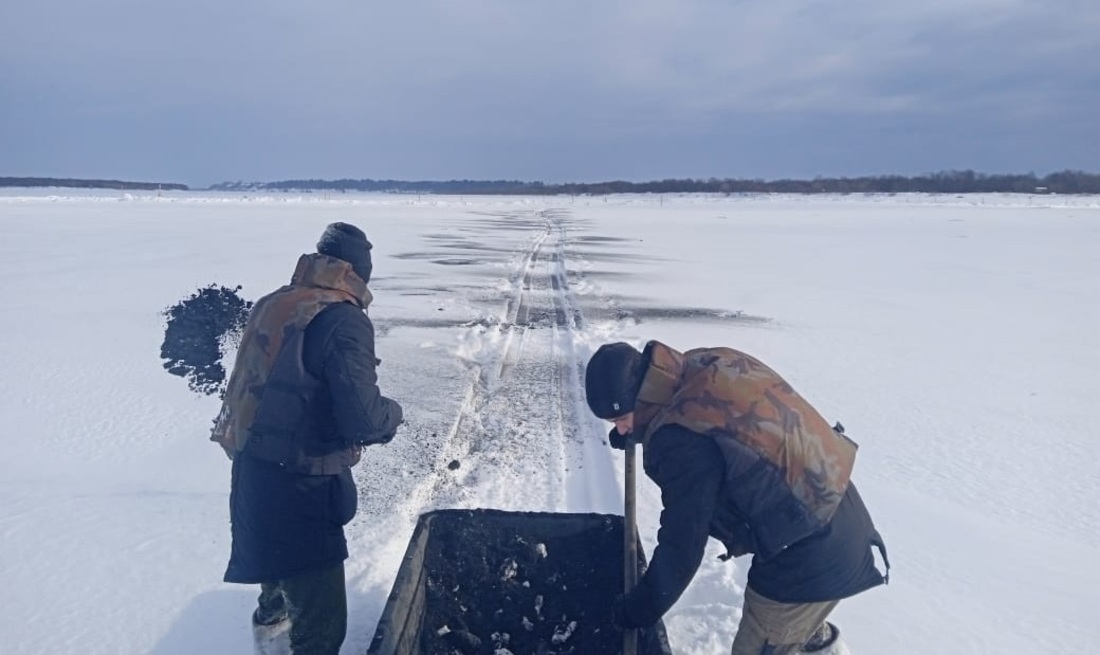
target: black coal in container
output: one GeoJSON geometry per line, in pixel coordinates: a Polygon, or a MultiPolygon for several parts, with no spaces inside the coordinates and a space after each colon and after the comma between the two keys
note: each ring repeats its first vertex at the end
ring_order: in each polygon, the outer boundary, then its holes
{"type": "MultiPolygon", "coordinates": [[[[368,654],[372,655],[520,655],[615,654],[620,652],[623,634],[610,626],[610,606],[623,585],[623,518],[617,515],[510,512],[495,510],[442,510],[421,516],[368,654]]],[[[641,634],[639,655],[671,654],[662,623],[641,634]]]]}

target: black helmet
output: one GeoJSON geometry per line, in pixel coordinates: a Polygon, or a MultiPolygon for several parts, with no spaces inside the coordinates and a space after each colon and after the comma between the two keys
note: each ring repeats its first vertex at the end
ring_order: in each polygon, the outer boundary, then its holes
{"type": "Polygon", "coordinates": [[[641,353],[629,344],[621,342],[602,345],[593,355],[586,366],[585,390],[587,403],[591,410],[597,417],[607,420],[617,418],[634,410],[637,392],[641,382],[643,357],[641,353]]]}

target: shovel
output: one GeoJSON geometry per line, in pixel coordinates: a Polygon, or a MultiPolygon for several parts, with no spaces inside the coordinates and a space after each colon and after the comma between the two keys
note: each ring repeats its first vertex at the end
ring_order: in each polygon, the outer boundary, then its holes
{"type": "MultiPolygon", "coordinates": [[[[635,480],[636,476],[635,457],[635,442],[628,437],[625,448],[625,485],[624,494],[625,504],[624,515],[625,519],[624,528],[624,594],[629,594],[636,585],[638,572],[635,480]]],[[[638,630],[633,628],[624,630],[623,655],[637,655],[638,630]]]]}

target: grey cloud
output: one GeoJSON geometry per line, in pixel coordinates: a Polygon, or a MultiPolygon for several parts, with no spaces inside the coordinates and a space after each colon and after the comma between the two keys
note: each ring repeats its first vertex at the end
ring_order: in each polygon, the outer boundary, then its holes
{"type": "MultiPolygon", "coordinates": [[[[762,170],[804,170],[808,151],[818,151],[822,175],[844,167],[832,154],[845,142],[863,142],[868,129],[924,131],[923,143],[942,142],[941,167],[966,159],[959,150],[998,152],[1027,168],[1065,153],[1065,164],[1096,168],[1095,158],[1079,155],[1073,144],[1097,129],[1085,118],[1100,113],[1100,3],[1081,0],[934,0],[918,3],[881,0],[607,1],[522,2],[503,0],[376,2],[213,1],[49,0],[39,3],[8,3],[0,12],[0,108],[0,174],[39,174],[109,165],[114,174],[140,177],[149,170],[213,181],[222,176],[268,178],[286,176],[521,176],[568,179],[638,175],[723,174],[737,165],[721,152],[768,147],[754,159],[762,170]],[[989,144],[1000,136],[1021,144],[1017,149],[989,144]]],[[[902,138],[892,150],[847,149],[878,173],[899,170],[936,157],[912,154],[902,138]]]]}

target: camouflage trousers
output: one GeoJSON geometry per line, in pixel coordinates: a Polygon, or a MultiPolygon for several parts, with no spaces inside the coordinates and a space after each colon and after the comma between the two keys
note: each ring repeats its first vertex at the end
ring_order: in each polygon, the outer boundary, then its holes
{"type": "Polygon", "coordinates": [[[802,652],[802,646],[820,628],[839,601],[832,601],[813,603],[780,603],[766,598],[746,586],[742,617],[732,646],[731,655],[791,655],[802,652]]]}
{"type": "Polygon", "coordinates": [[[284,579],[262,584],[257,607],[253,614],[253,625],[257,627],[277,626],[288,620],[289,630],[290,652],[294,654],[323,655],[337,655],[346,636],[347,624],[347,609],[344,566],[341,562],[334,566],[309,571],[284,579]]]}

